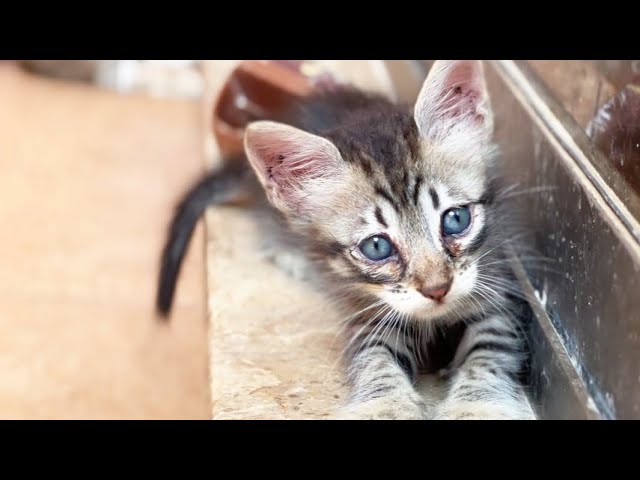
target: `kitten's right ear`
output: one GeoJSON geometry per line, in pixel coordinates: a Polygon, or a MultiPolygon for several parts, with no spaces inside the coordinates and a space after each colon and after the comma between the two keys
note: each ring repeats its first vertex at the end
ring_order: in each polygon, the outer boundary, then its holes
{"type": "Polygon", "coordinates": [[[435,143],[443,143],[455,137],[451,134],[459,133],[464,138],[483,143],[489,142],[493,131],[493,117],[485,81],[482,62],[478,60],[441,60],[434,63],[422,87],[414,108],[414,118],[421,136],[435,143]]]}
{"type": "Polygon", "coordinates": [[[284,124],[268,121],[257,121],[248,125],[245,131],[244,141],[245,151],[249,160],[266,192],[269,199],[274,206],[285,213],[291,213],[301,216],[309,215],[322,208],[329,201],[328,197],[335,191],[346,165],[336,147],[329,141],[323,138],[284,124]]]}

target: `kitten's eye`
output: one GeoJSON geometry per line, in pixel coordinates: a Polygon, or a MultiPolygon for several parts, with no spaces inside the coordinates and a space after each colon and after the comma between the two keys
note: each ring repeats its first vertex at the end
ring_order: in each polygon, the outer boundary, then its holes
{"type": "Polygon", "coordinates": [[[377,261],[383,260],[391,256],[394,252],[393,246],[390,240],[384,236],[380,235],[375,235],[364,240],[359,244],[359,248],[363,255],[370,260],[377,261]]]}
{"type": "Polygon", "coordinates": [[[442,229],[445,235],[456,235],[465,232],[468,228],[471,222],[471,213],[469,207],[466,206],[462,207],[458,207],[447,210],[442,217],[442,229]]]}

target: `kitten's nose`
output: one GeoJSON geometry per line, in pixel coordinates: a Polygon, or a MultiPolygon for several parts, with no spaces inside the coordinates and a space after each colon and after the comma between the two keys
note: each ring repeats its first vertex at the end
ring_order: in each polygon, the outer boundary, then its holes
{"type": "Polygon", "coordinates": [[[451,282],[446,283],[435,286],[424,286],[419,290],[422,295],[428,298],[430,298],[438,302],[441,302],[448,292],[451,286],[451,282]]]}

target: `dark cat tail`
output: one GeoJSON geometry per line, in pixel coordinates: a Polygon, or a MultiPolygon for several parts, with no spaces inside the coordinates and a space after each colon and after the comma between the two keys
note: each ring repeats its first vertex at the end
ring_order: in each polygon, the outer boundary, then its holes
{"type": "Polygon", "coordinates": [[[177,281],[182,262],[197,222],[208,206],[218,204],[234,204],[246,202],[250,198],[249,177],[249,169],[245,160],[229,162],[223,169],[212,172],[204,176],[188,191],[176,208],[168,233],[168,237],[162,254],[156,301],[156,309],[161,318],[167,318],[171,310],[177,281]]]}

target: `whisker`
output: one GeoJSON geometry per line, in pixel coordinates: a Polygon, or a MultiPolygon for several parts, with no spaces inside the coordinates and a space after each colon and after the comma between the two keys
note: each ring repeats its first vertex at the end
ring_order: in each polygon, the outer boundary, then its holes
{"type": "Polygon", "coordinates": [[[340,337],[344,332],[351,324],[350,320],[370,309],[375,308],[384,304],[384,301],[380,300],[375,302],[372,304],[348,316],[342,320],[343,323],[340,328],[336,333],[330,345],[330,349],[331,349],[336,339],[340,337]]]}
{"type": "Polygon", "coordinates": [[[342,360],[342,359],[351,347],[353,343],[360,335],[364,330],[371,327],[372,323],[376,321],[380,314],[391,308],[389,305],[383,305],[366,323],[353,335],[351,337],[346,346],[342,350],[338,358],[334,364],[334,368],[337,363],[342,360]]]}
{"type": "Polygon", "coordinates": [[[519,196],[526,195],[543,192],[552,191],[556,191],[560,189],[556,186],[541,186],[537,187],[533,187],[519,191],[509,193],[506,195],[497,194],[496,196],[501,200],[505,200],[519,196]]]}

